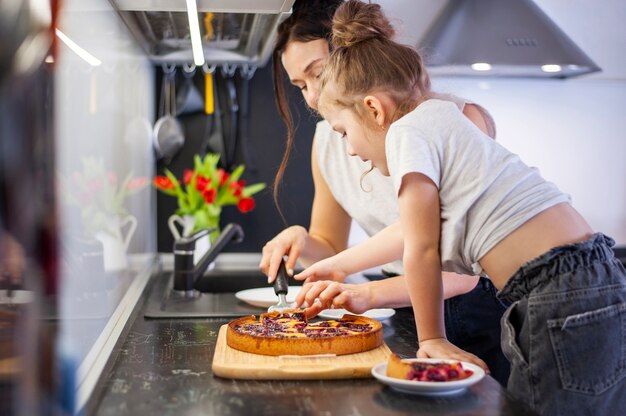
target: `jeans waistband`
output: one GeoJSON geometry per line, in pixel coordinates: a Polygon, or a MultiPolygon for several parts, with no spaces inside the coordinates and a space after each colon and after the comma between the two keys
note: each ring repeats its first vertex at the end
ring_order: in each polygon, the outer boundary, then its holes
{"type": "Polygon", "coordinates": [[[514,302],[529,294],[535,288],[558,274],[566,273],[580,267],[588,266],[593,262],[610,260],[614,258],[614,254],[611,248],[615,243],[613,239],[601,233],[596,233],[590,239],[577,243],[569,244],[553,248],[544,254],[522,265],[497,294],[498,298],[508,303],[514,302]]]}

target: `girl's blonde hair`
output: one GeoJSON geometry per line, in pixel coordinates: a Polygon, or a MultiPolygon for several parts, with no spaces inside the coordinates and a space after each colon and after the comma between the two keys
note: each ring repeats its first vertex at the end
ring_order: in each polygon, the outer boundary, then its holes
{"type": "Polygon", "coordinates": [[[399,44],[392,40],[395,33],[391,23],[382,11],[380,6],[355,0],[348,0],[334,12],[331,43],[334,48],[321,76],[321,91],[319,101],[320,105],[331,104],[346,108],[352,107],[360,116],[365,117],[361,99],[373,91],[383,91],[390,95],[397,106],[397,110],[387,122],[391,123],[412,110],[420,102],[428,98],[431,91],[430,80],[421,57],[417,51],[411,47],[399,44]],[[335,85],[332,91],[324,88],[329,82],[335,85]]]}

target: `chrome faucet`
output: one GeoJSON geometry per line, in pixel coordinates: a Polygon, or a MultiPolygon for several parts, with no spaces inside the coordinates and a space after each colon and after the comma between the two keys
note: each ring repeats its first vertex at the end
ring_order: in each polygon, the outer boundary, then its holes
{"type": "Polygon", "coordinates": [[[195,244],[197,240],[207,235],[216,230],[207,228],[199,231],[188,237],[183,237],[175,241],[174,246],[174,290],[179,291],[183,291],[187,294],[192,294],[197,279],[202,276],[210,264],[225,247],[232,241],[236,243],[243,241],[244,233],[240,225],[233,223],[229,223],[224,229],[201,259],[194,266],[194,254],[195,244]]]}

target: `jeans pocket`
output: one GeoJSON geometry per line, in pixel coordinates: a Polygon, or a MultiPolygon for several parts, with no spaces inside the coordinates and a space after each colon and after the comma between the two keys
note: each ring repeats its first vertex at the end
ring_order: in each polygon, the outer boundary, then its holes
{"type": "Polygon", "coordinates": [[[518,366],[528,370],[528,363],[518,343],[518,333],[519,329],[516,324],[517,318],[515,318],[520,301],[515,301],[504,313],[501,320],[501,341],[502,351],[513,367],[514,366],[518,366]]]}
{"type": "Polygon", "coordinates": [[[528,351],[523,348],[526,342],[522,338],[523,327],[526,324],[527,304],[526,298],[513,303],[505,312],[501,320],[501,343],[502,351],[504,355],[510,363],[510,373],[507,383],[507,390],[517,398],[533,406],[535,405],[535,397],[533,389],[533,384],[527,357],[528,351]]]}
{"type": "Polygon", "coordinates": [[[551,319],[547,321],[552,346],[554,351],[563,388],[567,390],[594,395],[600,394],[613,386],[626,376],[626,302],[574,315],[559,319],[551,319]]]}

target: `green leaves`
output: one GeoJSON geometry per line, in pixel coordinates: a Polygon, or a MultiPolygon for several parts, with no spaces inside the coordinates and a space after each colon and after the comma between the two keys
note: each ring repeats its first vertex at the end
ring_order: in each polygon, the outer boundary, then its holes
{"type": "Polygon", "coordinates": [[[250,186],[245,186],[242,191],[242,195],[246,197],[249,197],[261,191],[262,190],[266,187],[265,183],[256,183],[258,184],[248,185],[250,186]]]}

